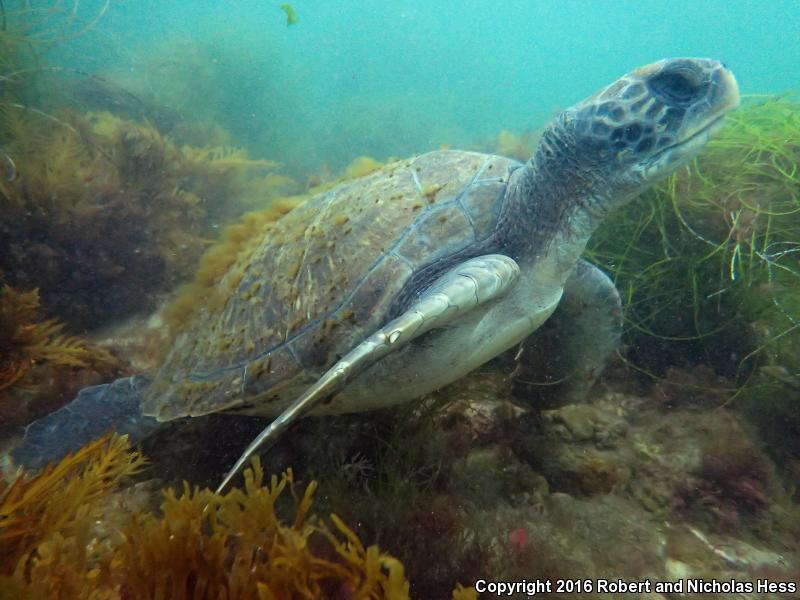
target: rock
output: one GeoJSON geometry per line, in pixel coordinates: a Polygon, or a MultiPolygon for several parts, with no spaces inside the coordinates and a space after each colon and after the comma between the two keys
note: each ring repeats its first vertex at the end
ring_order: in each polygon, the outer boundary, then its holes
{"type": "Polygon", "coordinates": [[[592,441],[601,446],[608,447],[613,445],[613,440],[622,436],[626,433],[628,427],[624,417],[608,410],[608,406],[601,404],[570,404],[559,408],[542,412],[542,417],[563,440],[571,442],[592,441]]]}

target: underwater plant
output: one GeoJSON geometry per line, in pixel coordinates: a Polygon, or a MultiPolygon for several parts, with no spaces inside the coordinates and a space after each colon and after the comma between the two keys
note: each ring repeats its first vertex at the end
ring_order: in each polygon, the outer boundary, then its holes
{"type": "Polygon", "coordinates": [[[772,465],[751,440],[737,432],[726,432],[716,431],[701,447],[701,462],[689,480],[679,485],[675,493],[674,501],[677,508],[695,513],[710,520],[719,527],[728,528],[739,527],[741,518],[751,518],[759,515],[769,507],[769,488],[774,477],[772,465]]]}
{"type": "Polygon", "coordinates": [[[530,159],[534,152],[537,144],[540,132],[533,130],[528,130],[519,135],[504,129],[495,137],[491,150],[496,153],[505,156],[524,162],[530,159]]]}
{"type": "Polygon", "coordinates": [[[503,535],[503,524],[496,523],[485,515],[502,508],[518,493],[530,500],[531,471],[520,465],[509,446],[511,423],[518,425],[519,412],[509,412],[507,404],[492,402],[499,395],[496,385],[500,376],[487,375],[451,385],[420,402],[368,415],[349,415],[299,424],[293,436],[281,449],[296,460],[302,460],[326,493],[319,500],[325,511],[334,511],[351,523],[357,523],[356,531],[366,539],[374,540],[403,562],[414,594],[424,598],[444,598],[450,594],[450,581],[470,582],[500,570],[487,569],[497,552],[497,535],[503,535]],[[482,403],[476,397],[492,398],[482,403]]]}
{"type": "MultiPolygon", "coordinates": [[[[75,548],[71,558],[80,560],[73,568],[87,568],[86,547],[90,541],[86,537],[91,529],[90,524],[97,516],[96,510],[101,500],[117,487],[122,480],[140,470],[145,463],[140,455],[130,449],[126,438],[110,434],[85,446],[64,458],[56,465],[50,464],[36,474],[20,472],[9,482],[0,478],[0,581],[26,581],[32,576],[30,571],[41,558],[43,550],[53,543],[66,547],[66,539],[73,536],[83,543],[83,549],[75,548]]],[[[58,561],[60,557],[45,554],[44,563],[49,558],[58,561]]]]}
{"type": "MultiPolygon", "coordinates": [[[[735,399],[773,440],[771,451],[800,458],[800,406],[795,399],[800,380],[800,270],[797,266],[800,228],[800,102],[792,96],[751,99],[728,117],[728,124],[691,165],[671,176],[618,218],[604,222],[587,249],[591,259],[611,274],[625,299],[627,362],[638,371],[659,379],[672,367],[691,368],[702,365],[714,371],[697,390],[702,396],[711,391],[720,396],[720,376],[731,383],[721,385],[728,393],[718,403],[735,399]]],[[[681,394],[676,385],[670,395],[681,394]]]]}
{"type": "Polygon", "coordinates": [[[13,285],[39,288],[44,305],[75,327],[94,327],[154,306],[159,294],[190,278],[199,256],[215,236],[218,226],[237,217],[242,210],[267,205],[272,197],[292,183],[287,178],[274,174],[275,163],[250,159],[242,150],[223,147],[216,148],[178,147],[151,125],[124,120],[107,113],[82,115],[68,110],[59,117],[68,127],[53,127],[26,113],[5,110],[0,104],[0,138],[5,139],[5,151],[15,161],[17,177],[0,185],[0,208],[5,216],[0,232],[0,265],[13,285]]]}
{"type": "MultiPolygon", "coordinates": [[[[328,524],[310,514],[317,483],[312,482],[300,491],[291,470],[267,480],[257,459],[245,473],[244,488],[232,490],[223,496],[184,484],[182,492],[166,489],[159,512],[110,503],[114,494],[124,494],[119,484],[141,470],[146,463],[139,453],[131,450],[126,438],[109,434],[35,475],[20,473],[10,482],[0,481],[0,598],[117,599],[293,599],[374,599],[401,600],[410,596],[402,563],[373,546],[365,546],[347,525],[334,514],[328,524]]],[[[456,600],[476,598],[474,590],[457,587],[452,596],[456,600]]]]}
{"type": "Polygon", "coordinates": [[[161,509],[163,516],[141,515],[124,529],[125,542],[114,553],[119,565],[111,575],[121,580],[121,595],[126,598],[168,597],[173,598],[408,598],[408,587],[402,565],[390,556],[381,553],[376,546],[365,547],[350,529],[335,515],[330,516],[334,527],[314,524],[308,517],[316,486],[312,481],[301,494],[296,489],[291,469],[279,479],[275,476],[264,486],[264,473],[256,461],[245,479],[244,488],[235,490],[224,497],[216,496],[209,491],[190,490],[187,483],[181,495],[167,490],[161,509]],[[294,502],[294,517],[285,525],[277,517],[275,503],[288,490],[294,502]]]}
{"type": "Polygon", "coordinates": [[[627,330],[675,342],[701,342],[741,323],[732,319],[738,309],[752,301],[751,289],[757,296],[768,296],[787,283],[775,279],[792,275],[783,262],[794,254],[785,247],[797,232],[800,194],[796,171],[800,158],[800,105],[786,97],[750,103],[730,115],[726,127],[694,162],[651,191],[634,209],[603,225],[590,244],[591,257],[605,267],[626,290],[628,298],[627,330]],[[669,306],[676,290],[690,291],[690,301],[677,310],[690,309],[686,318],[675,318],[669,306]]]}
{"type": "Polygon", "coordinates": [[[298,21],[298,17],[296,12],[292,5],[288,3],[284,3],[278,7],[285,13],[286,17],[286,25],[288,26],[296,24],[298,21]]]}
{"type": "Polygon", "coordinates": [[[0,370],[0,399],[2,393],[12,387],[23,383],[31,367],[38,362],[50,362],[57,365],[84,367],[88,364],[92,351],[84,341],[77,337],[65,335],[62,331],[64,326],[55,319],[39,320],[37,314],[39,307],[38,289],[23,293],[5,285],[0,291],[0,352],[2,359],[0,370]]]}
{"type": "MultiPolygon", "coordinates": [[[[292,62],[279,42],[253,23],[235,28],[220,28],[217,19],[194,20],[191,30],[173,31],[167,36],[158,36],[134,49],[130,60],[135,69],[118,69],[103,76],[121,85],[148,108],[149,117],[161,131],[181,145],[222,145],[234,143],[254,155],[273,157],[279,152],[283,163],[295,164],[285,147],[295,144],[298,128],[292,123],[297,117],[293,109],[305,92],[297,73],[284,67],[292,62]]],[[[117,113],[116,109],[101,103],[95,106],[117,113]]],[[[275,20],[280,18],[279,7],[275,6],[275,20]]],[[[294,168],[292,175],[301,175],[294,168]]]]}
{"type": "Polygon", "coordinates": [[[71,394],[86,381],[75,382],[75,375],[82,370],[93,370],[109,377],[121,367],[120,362],[104,349],[90,344],[82,338],[65,333],[65,325],[54,318],[47,319],[40,317],[38,289],[21,292],[6,284],[0,290],[0,415],[3,429],[25,422],[54,408],[54,399],[71,394]]]}
{"type": "Polygon", "coordinates": [[[110,2],[92,7],[73,2],[36,6],[17,1],[0,7],[4,24],[0,32],[0,245],[0,267],[7,282],[23,289],[38,288],[43,306],[77,329],[94,328],[155,306],[162,293],[191,278],[197,259],[216,236],[219,228],[246,211],[263,208],[279,191],[282,196],[295,185],[272,161],[251,159],[244,150],[233,146],[224,128],[205,119],[202,136],[195,136],[193,145],[167,134],[155,123],[166,123],[177,132],[184,121],[164,118],[165,111],[155,103],[146,103],[112,80],[65,68],[48,53],[54,48],[66,51],[62,43],[91,31],[108,10],[110,2]]]}

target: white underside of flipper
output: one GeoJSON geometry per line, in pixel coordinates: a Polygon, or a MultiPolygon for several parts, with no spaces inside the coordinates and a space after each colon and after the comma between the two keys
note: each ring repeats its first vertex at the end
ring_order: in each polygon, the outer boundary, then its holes
{"type": "Polygon", "coordinates": [[[498,300],[484,307],[479,307],[445,326],[431,331],[373,365],[349,384],[328,403],[317,406],[311,414],[333,414],[371,410],[405,402],[431,392],[457,380],[508,349],[520,343],[543,324],[556,308],[561,297],[562,288],[523,272],[512,290],[498,300]]]}

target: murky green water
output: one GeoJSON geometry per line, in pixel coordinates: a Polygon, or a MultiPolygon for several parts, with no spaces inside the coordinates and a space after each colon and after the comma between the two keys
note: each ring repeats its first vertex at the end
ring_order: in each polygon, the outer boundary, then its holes
{"type": "Polygon", "coordinates": [[[800,107],[800,6],[795,2],[292,2],[6,2],[0,3],[0,586],[0,598],[490,598],[502,595],[569,598],[791,598],[800,580],[798,485],[800,476],[800,107]],[[296,419],[262,456],[245,485],[237,471],[224,491],[162,495],[169,485],[216,488],[252,439],[312,386],[310,418],[296,419]],[[664,62],[637,72],[635,68],[674,57],[707,57],[713,61],[664,62]],[[110,430],[130,436],[85,445],[110,430]],[[55,470],[40,468],[83,446],[55,470]]]}

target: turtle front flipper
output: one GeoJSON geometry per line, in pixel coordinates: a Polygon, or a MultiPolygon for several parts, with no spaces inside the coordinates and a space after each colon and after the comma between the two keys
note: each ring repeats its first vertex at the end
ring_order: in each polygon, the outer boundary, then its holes
{"type": "Polygon", "coordinates": [[[154,431],[159,423],[155,418],[143,416],[139,409],[140,400],[150,380],[147,376],[138,375],[118,379],[109,384],[99,385],[82,389],[75,399],[61,408],[33,422],[27,427],[22,441],[11,453],[14,462],[29,468],[38,468],[49,462],[56,460],[114,429],[118,434],[127,434],[132,442],[140,441],[154,431]]]}
{"type": "Polygon", "coordinates": [[[520,271],[516,261],[502,255],[486,255],[468,260],[448,271],[433,283],[406,311],[370,336],[338,361],[253,440],[216,490],[220,493],[260,447],[270,447],[288,427],[319,403],[342,389],[358,375],[387,355],[398,350],[416,338],[433,329],[442,327],[480,306],[490,303],[505,294],[518,280],[520,271]]]}
{"type": "Polygon", "coordinates": [[[583,400],[591,387],[602,372],[611,354],[618,346],[622,329],[622,303],[616,287],[603,271],[581,259],[566,282],[560,304],[546,324],[524,342],[525,350],[520,358],[518,384],[538,391],[545,398],[536,405],[559,405],[583,400]]]}

